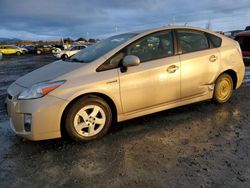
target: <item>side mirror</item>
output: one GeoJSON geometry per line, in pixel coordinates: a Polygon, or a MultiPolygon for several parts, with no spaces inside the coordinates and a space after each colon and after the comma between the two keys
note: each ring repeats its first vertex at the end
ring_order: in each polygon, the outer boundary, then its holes
{"type": "Polygon", "coordinates": [[[122,63],[124,67],[138,66],[140,64],[140,60],[137,56],[133,55],[128,55],[124,57],[122,63]]]}

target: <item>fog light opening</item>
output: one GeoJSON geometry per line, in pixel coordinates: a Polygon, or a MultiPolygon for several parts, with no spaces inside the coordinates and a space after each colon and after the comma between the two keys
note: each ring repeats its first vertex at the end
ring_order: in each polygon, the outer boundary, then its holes
{"type": "Polygon", "coordinates": [[[30,114],[24,114],[24,130],[27,132],[31,132],[32,117],[32,115],[30,114]]]}

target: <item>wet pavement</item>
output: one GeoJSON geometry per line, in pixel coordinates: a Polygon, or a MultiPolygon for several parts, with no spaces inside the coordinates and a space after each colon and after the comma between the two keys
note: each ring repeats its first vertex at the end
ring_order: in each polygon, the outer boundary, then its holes
{"type": "Polygon", "coordinates": [[[23,139],[14,135],[10,129],[3,107],[3,99],[8,85],[20,76],[36,68],[53,61],[53,56],[25,56],[18,58],[13,57],[0,62],[0,144],[0,187],[123,187],[227,187],[250,187],[250,97],[249,68],[247,68],[246,81],[240,89],[234,92],[231,100],[223,105],[217,105],[210,101],[202,102],[169,110],[143,117],[120,123],[104,138],[85,144],[59,139],[34,142],[23,139]]]}

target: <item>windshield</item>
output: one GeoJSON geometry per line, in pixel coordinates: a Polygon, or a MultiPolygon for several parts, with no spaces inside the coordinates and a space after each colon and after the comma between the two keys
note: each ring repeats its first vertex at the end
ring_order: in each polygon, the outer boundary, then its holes
{"type": "Polygon", "coordinates": [[[89,63],[99,58],[113,49],[127,41],[138,34],[134,33],[128,33],[126,34],[116,35],[101,41],[82,50],[80,52],[73,56],[68,60],[66,61],[76,62],[89,63]]]}

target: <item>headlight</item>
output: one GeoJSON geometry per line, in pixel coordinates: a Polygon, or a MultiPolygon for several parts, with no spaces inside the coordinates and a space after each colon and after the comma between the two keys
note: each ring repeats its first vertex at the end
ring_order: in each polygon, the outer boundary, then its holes
{"type": "Polygon", "coordinates": [[[22,100],[23,99],[33,99],[40,98],[46,95],[50,92],[54,90],[63,84],[66,81],[58,81],[56,82],[44,82],[36,84],[32,86],[31,87],[26,89],[19,94],[18,99],[22,100]]]}

